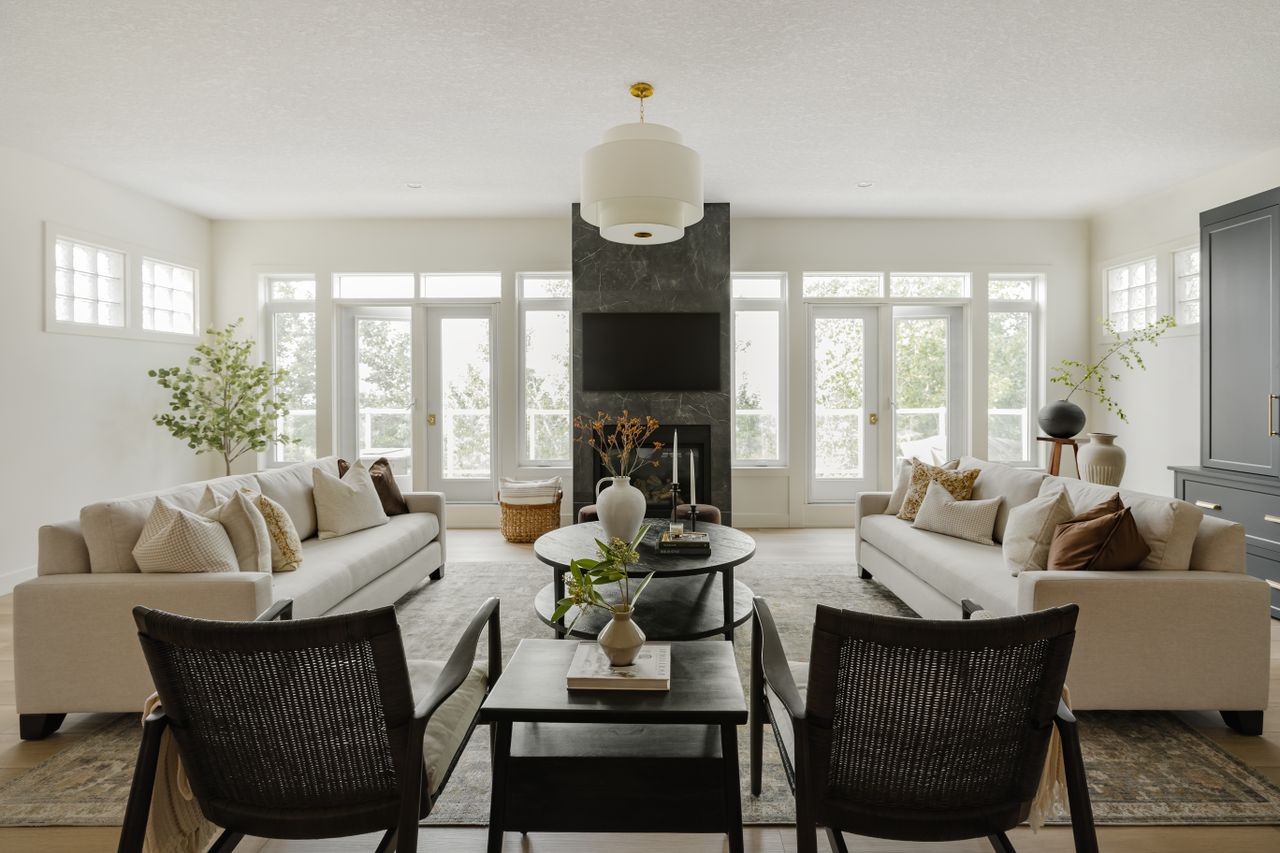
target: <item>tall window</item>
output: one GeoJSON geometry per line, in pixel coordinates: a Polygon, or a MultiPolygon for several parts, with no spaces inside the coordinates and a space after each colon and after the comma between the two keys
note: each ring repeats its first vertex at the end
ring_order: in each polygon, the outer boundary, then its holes
{"type": "Polygon", "coordinates": [[[784,428],[781,417],[783,390],[783,323],[785,304],[786,278],[781,274],[737,274],[732,278],[734,405],[734,460],[736,464],[749,465],[781,464],[784,457],[784,428]]]}
{"type": "Polygon", "coordinates": [[[1034,457],[1033,405],[1036,398],[1036,296],[1038,276],[992,276],[988,283],[989,308],[988,321],[988,460],[1012,463],[1029,463],[1034,457]]]}
{"type": "Polygon", "coordinates": [[[1157,318],[1157,265],[1154,256],[1131,263],[1110,268],[1106,271],[1107,293],[1107,315],[1118,331],[1122,332],[1140,329],[1155,322],[1157,318]]]}
{"type": "Polygon", "coordinates": [[[142,261],[142,285],[143,329],[191,335],[195,333],[195,306],[194,302],[197,272],[193,269],[144,257],[142,261]]]}
{"type": "Polygon", "coordinates": [[[571,345],[570,316],[571,282],[569,274],[523,274],[519,276],[520,313],[523,345],[521,351],[521,464],[528,466],[569,466],[571,454],[571,410],[570,373],[571,345]]]}
{"type": "Polygon", "coordinates": [[[316,283],[313,275],[281,275],[267,277],[264,283],[267,299],[264,315],[264,340],[271,367],[286,370],[286,377],[278,388],[290,394],[289,412],[278,425],[281,432],[300,441],[296,444],[272,446],[270,464],[280,464],[316,458],[316,320],[315,307],[316,283]]]}
{"type": "Polygon", "coordinates": [[[1176,317],[1177,324],[1185,325],[1200,323],[1200,248],[1196,246],[1173,253],[1174,270],[1176,317]]]}
{"type": "Polygon", "coordinates": [[[54,276],[55,307],[54,317],[57,323],[81,324],[123,328],[126,320],[124,271],[125,267],[125,253],[59,237],[55,243],[54,276]]]}

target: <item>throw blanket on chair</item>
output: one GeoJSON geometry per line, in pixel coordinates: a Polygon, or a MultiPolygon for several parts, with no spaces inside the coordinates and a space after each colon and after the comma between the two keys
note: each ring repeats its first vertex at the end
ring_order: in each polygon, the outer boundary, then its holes
{"type": "MultiPolygon", "coordinates": [[[[205,818],[193,795],[170,731],[166,730],[160,745],[155,782],[145,836],[144,853],[204,853],[219,833],[219,828],[205,818]]],[[[152,694],[144,704],[143,720],[160,704],[158,695],[152,694]]]]}

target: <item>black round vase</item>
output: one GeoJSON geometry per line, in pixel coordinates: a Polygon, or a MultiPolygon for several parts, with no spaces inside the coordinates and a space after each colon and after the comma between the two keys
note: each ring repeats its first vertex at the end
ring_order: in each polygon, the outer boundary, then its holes
{"type": "Polygon", "coordinates": [[[1080,433],[1086,422],[1085,412],[1077,405],[1065,400],[1058,400],[1047,404],[1038,411],[1038,424],[1046,435],[1056,438],[1071,438],[1080,433]]]}

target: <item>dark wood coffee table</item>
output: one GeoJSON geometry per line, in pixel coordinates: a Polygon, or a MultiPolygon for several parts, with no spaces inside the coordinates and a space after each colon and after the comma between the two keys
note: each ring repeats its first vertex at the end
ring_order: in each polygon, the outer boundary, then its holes
{"type": "MultiPolygon", "coordinates": [[[[734,628],[749,620],[753,593],[749,587],[734,578],[734,568],[750,559],[755,554],[755,542],[748,534],[730,527],[699,521],[697,529],[710,535],[711,556],[664,555],[657,550],[658,538],[668,525],[666,519],[645,519],[652,527],[639,545],[640,561],[629,570],[631,577],[642,577],[652,571],[656,574],[637,605],[635,620],[651,641],[691,640],[720,635],[732,641],[734,628]]],[[[600,608],[589,608],[575,624],[576,608],[559,621],[552,620],[557,602],[565,595],[564,578],[571,560],[597,555],[595,540],[605,538],[599,521],[564,526],[543,535],[533,544],[536,557],[552,568],[552,583],[541,589],[535,597],[535,609],[540,619],[562,638],[568,633],[566,625],[574,623],[573,638],[595,639],[609,619],[609,614],[600,608]]],[[[614,597],[612,588],[603,591],[607,599],[614,597]]]]}
{"type": "Polygon", "coordinates": [[[524,639],[481,708],[480,721],[493,725],[493,780],[488,842],[489,853],[501,852],[504,831],[725,833],[732,853],[743,851],[737,728],[749,718],[731,643],[673,642],[670,692],[568,691],[564,680],[577,643],[554,640],[524,639]]]}

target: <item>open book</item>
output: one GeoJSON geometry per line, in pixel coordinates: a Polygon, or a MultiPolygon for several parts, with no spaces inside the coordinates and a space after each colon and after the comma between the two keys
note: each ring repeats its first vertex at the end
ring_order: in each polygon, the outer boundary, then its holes
{"type": "Polygon", "coordinates": [[[642,648],[633,664],[626,667],[613,667],[604,653],[595,642],[580,642],[568,671],[566,681],[569,690],[633,690],[670,691],[670,667],[671,645],[659,643],[648,643],[642,648]]]}

